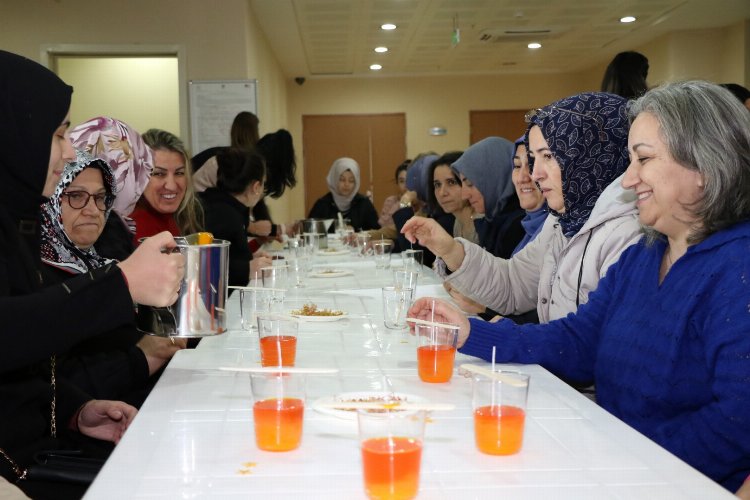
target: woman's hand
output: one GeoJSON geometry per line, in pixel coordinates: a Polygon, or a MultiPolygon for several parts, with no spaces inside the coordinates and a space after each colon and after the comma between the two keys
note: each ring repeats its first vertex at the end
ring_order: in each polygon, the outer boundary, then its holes
{"type": "Polygon", "coordinates": [[[449,286],[447,290],[451,297],[461,310],[471,315],[477,315],[486,311],[486,307],[483,305],[467,297],[454,288],[449,286]]]}
{"type": "Polygon", "coordinates": [[[459,268],[465,255],[463,246],[444,230],[436,220],[429,218],[415,216],[408,220],[401,229],[401,233],[412,243],[418,243],[427,248],[434,254],[444,260],[449,269],[454,270],[459,268]]]}
{"type": "Polygon", "coordinates": [[[264,267],[268,267],[272,266],[272,258],[265,256],[257,258],[253,258],[250,262],[250,279],[259,278],[260,270],[264,267]]]}
{"type": "Polygon", "coordinates": [[[172,305],[177,299],[184,272],[185,263],[184,258],[179,252],[172,253],[168,251],[176,246],[174,239],[169,232],[165,231],[154,236],[147,238],[133,253],[129,258],[117,264],[125,276],[132,299],[140,304],[162,307],[172,305]],[[167,249],[167,253],[162,252],[167,249]]]}
{"type": "Polygon", "coordinates": [[[271,221],[267,220],[261,220],[259,221],[253,221],[248,224],[247,232],[250,234],[260,236],[270,236],[272,229],[272,225],[271,221]]]}
{"type": "Polygon", "coordinates": [[[144,335],[136,345],[143,353],[146,358],[150,375],[152,375],[160,369],[179,350],[184,349],[187,345],[187,339],[179,339],[158,337],[151,335],[144,335]]]}
{"type": "Polygon", "coordinates": [[[137,408],[120,401],[92,400],[82,406],[78,413],[77,424],[80,433],[93,438],[118,443],[137,413],[137,408]]]}
{"type": "Polygon", "coordinates": [[[742,500],[750,500],[750,480],[745,480],[745,481],[738,491],[736,492],[736,496],[742,500]]]}
{"type": "Polygon", "coordinates": [[[459,327],[458,341],[457,345],[460,349],[466,341],[470,333],[470,323],[464,314],[449,303],[439,299],[427,297],[424,297],[417,300],[411,307],[408,312],[408,317],[437,322],[458,325],[459,327]]]}
{"type": "Polygon", "coordinates": [[[253,255],[253,259],[257,259],[262,257],[266,257],[270,259],[272,259],[272,258],[271,254],[263,250],[259,249],[255,253],[251,254],[253,255]]]}
{"type": "Polygon", "coordinates": [[[418,199],[417,193],[414,191],[409,191],[407,190],[401,197],[399,202],[401,206],[413,206],[418,199]]]}

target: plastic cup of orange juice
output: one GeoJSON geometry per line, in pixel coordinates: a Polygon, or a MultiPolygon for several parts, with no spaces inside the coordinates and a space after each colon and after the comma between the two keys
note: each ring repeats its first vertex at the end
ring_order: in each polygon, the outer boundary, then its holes
{"type": "Polygon", "coordinates": [[[529,375],[512,371],[499,371],[504,380],[478,375],[473,378],[473,405],[475,440],[477,448],[484,453],[494,455],[508,455],[517,453],[521,448],[523,440],[529,379],[529,375]]]}
{"type": "Polygon", "coordinates": [[[297,448],[301,441],[303,427],[304,405],[304,377],[292,374],[252,373],[251,378],[251,384],[254,401],[253,408],[253,416],[256,444],[259,449],[267,451],[288,451],[297,448]]]}
{"type": "Polygon", "coordinates": [[[387,411],[379,414],[361,409],[358,413],[359,434],[362,458],[365,491],[370,499],[413,499],[418,493],[425,420],[425,412],[403,411],[387,411]]]}
{"type": "Polygon", "coordinates": [[[271,314],[262,314],[258,316],[258,326],[261,364],[263,367],[284,366],[294,366],[296,356],[296,352],[298,328],[298,321],[293,318],[271,314]]]}
{"type": "Polygon", "coordinates": [[[418,375],[423,382],[434,383],[442,383],[447,382],[452,378],[459,327],[455,325],[438,326],[415,324],[414,329],[418,342],[417,355],[418,375]]]}

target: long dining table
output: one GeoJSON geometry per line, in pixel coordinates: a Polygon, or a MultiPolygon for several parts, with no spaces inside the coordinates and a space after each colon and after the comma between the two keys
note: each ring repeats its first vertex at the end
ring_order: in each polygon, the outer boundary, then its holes
{"type": "MultiPolygon", "coordinates": [[[[734,499],[730,493],[606,411],[539,365],[498,365],[530,375],[525,435],[521,452],[506,457],[481,454],[474,444],[472,409],[472,380],[457,369],[462,363],[486,363],[459,353],[456,357],[454,374],[450,382],[439,384],[422,383],[417,374],[415,339],[405,330],[388,330],[383,323],[381,287],[392,284],[392,269],[376,269],[371,257],[322,254],[316,258],[314,270],[344,271],[335,273],[315,272],[287,294],[288,304],[313,303],[346,311],[346,318],[327,322],[299,322],[296,366],[339,369],[335,374],[307,375],[303,435],[300,447],[288,452],[259,451],[254,441],[251,388],[248,374],[218,369],[260,366],[257,331],[242,329],[238,293],[233,293],[227,302],[228,332],[201,340],[197,348],[180,351],[174,356],[126,433],[87,492],[85,499],[197,498],[350,499],[365,498],[355,413],[322,406],[343,393],[365,394],[389,392],[455,405],[454,410],[431,413],[425,431],[418,499],[510,498],[515,499],[734,499]]],[[[423,267],[415,295],[448,298],[438,277],[429,269],[423,267]]],[[[394,254],[390,267],[398,268],[402,261],[394,254]]]]}

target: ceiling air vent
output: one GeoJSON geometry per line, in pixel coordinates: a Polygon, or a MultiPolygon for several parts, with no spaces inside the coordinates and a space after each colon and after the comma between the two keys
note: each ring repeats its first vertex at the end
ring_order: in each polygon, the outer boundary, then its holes
{"type": "Polygon", "coordinates": [[[493,28],[482,30],[479,34],[479,41],[486,43],[519,42],[538,41],[559,35],[560,31],[552,28],[524,29],[513,29],[493,28]]]}

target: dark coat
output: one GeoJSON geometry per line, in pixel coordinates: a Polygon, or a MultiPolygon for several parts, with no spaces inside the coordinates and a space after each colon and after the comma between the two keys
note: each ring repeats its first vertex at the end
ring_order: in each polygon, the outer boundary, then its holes
{"type": "MultiPolygon", "coordinates": [[[[58,374],[64,377],[95,399],[122,400],[139,407],[151,386],[147,360],[142,350],[136,346],[143,334],[139,333],[134,323],[129,323],[120,326],[103,334],[87,339],[75,345],[64,354],[59,355],[57,360],[58,374]]],[[[65,282],[78,275],[50,266],[44,266],[43,275],[45,287],[65,282]]]]}
{"type": "Polygon", "coordinates": [[[226,240],[231,243],[229,250],[229,269],[228,284],[234,286],[246,286],[249,281],[251,253],[247,242],[247,228],[249,221],[250,210],[233,196],[216,188],[210,188],[199,195],[205,212],[205,229],[213,234],[215,238],[226,240]]]}
{"type": "Polygon", "coordinates": [[[494,217],[491,222],[484,219],[475,219],[475,227],[479,240],[479,245],[494,256],[506,259],[510,258],[514,249],[525,235],[525,231],[521,223],[526,214],[520,207],[517,197],[513,196],[501,212],[494,217]]]}
{"type": "MultiPolygon", "coordinates": [[[[40,198],[48,171],[51,144],[54,132],[63,121],[70,104],[72,90],[51,72],[38,64],[16,55],[0,51],[0,183],[0,315],[4,324],[0,334],[3,347],[0,351],[0,446],[22,466],[28,465],[34,452],[50,446],[50,412],[51,392],[49,374],[50,358],[53,354],[62,353],[80,341],[133,320],[132,300],[121,271],[115,265],[106,266],[92,273],[76,277],[61,285],[41,288],[38,226],[40,198]]],[[[58,376],[57,383],[57,417],[59,436],[64,437],[69,420],[90,397],[58,376]]],[[[0,474],[12,481],[16,479],[6,460],[0,457],[0,474]]]]}
{"type": "MultiPolygon", "coordinates": [[[[365,196],[357,193],[352,200],[350,208],[347,212],[342,212],[343,218],[350,219],[350,222],[355,231],[361,231],[380,228],[378,221],[378,213],[370,200],[365,196]]],[[[336,219],[340,211],[334,201],[333,196],[330,192],[317,200],[310,211],[308,218],[323,219],[336,219]]],[[[332,224],[328,232],[334,232],[336,226],[332,224]]]]}

